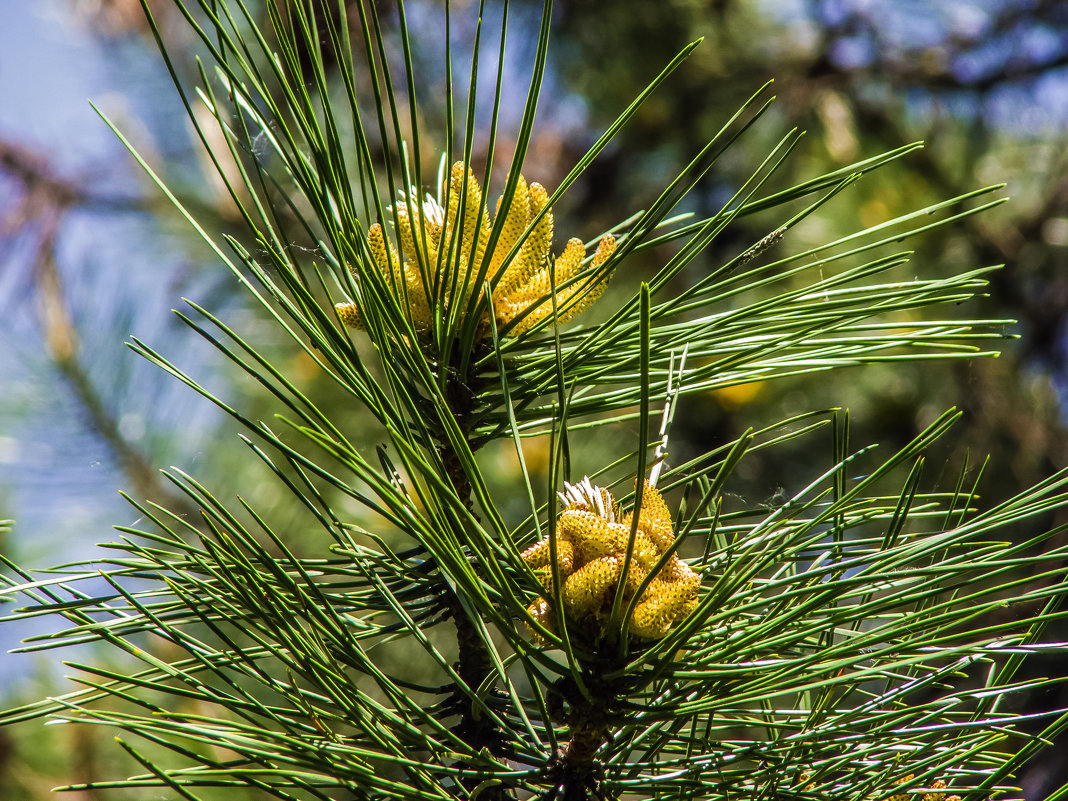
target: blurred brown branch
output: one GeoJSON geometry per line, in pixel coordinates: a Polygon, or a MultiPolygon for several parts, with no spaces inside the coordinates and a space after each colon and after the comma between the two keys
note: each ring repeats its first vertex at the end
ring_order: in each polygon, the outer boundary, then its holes
{"type": "Polygon", "coordinates": [[[0,218],[0,237],[33,237],[28,282],[34,297],[43,342],[52,361],[85,414],[89,427],[104,442],[140,497],[165,502],[173,510],[195,520],[195,510],[185,498],[167,490],[148,457],[123,436],[117,420],[97,388],[80,356],[79,338],[64,291],[62,275],[56,261],[57,240],[65,217],[74,208],[141,210],[142,204],[134,199],[99,195],[58,174],[44,155],[16,143],[0,140],[0,175],[13,179],[19,189],[16,201],[0,218]]]}

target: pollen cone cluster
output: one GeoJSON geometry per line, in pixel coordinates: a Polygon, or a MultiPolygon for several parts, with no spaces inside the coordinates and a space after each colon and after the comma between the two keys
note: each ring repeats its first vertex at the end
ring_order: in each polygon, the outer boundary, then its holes
{"type": "MultiPolygon", "coordinates": [[[[578,485],[567,484],[561,496],[564,506],[557,520],[555,532],[555,557],[563,583],[562,598],[567,613],[574,618],[604,624],[610,612],[616,590],[620,583],[633,522],[633,512],[619,516],[609,490],[593,486],[587,478],[578,485]]],[[[686,617],[696,606],[700,576],[673,553],[643,592],[630,617],[629,630],[633,636],[648,639],[662,639],[676,622],[686,617]]],[[[640,586],[675,540],[670,514],[659,492],[646,481],[639,512],[631,559],[625,580],[623,603],[628,604],[640,586]]],[[[538,576],[548,595],[552,593],[552,550],[548,537],[525,551],[521,556],[538,576]]],[[[532,617],[548,629],[555,630],[555,619],[546,598],[538,598],[527,608],[532,617]]]]}
{"type": "MultiPolygon", "coordinates": [[[[886,801],[961,801],[961,796],[957,795],[946,795],[938,790],[946,789],[947,786],[945,781],[939,779],[932,782],[931,787],[937,792],[917,793],[898,793],[889,797],[886,801]]],[[[894,785],[897,786],[913,780],[914,776],[911,774],[894,782],[894,785]]],[[[876,798],[876,795],[872,795],[871,798],[876,798]]]]}
{"type": "MultiPolygon", "coordinates": [[[[443,310],[458,302],[466,304],[477,289],[480,296],[486,280],[492,288],[492,307],[499,330],[514,322],[504,335],[517,336],[554,313],[553,286],[558,322],[564,322],[589,307],[603,292],[609,276],[597,272],[615,250],[615,239],[605,234],[587,268],[582,267],[587,255],[582,241],[573,237],[554,260],[551,255],[553,220],[546,189],[538,183],[528,184],[522,176],[506,208],[498,201],[493,223],[502,220],[501,234],[488,253],[493,224],[483,204],[482,190],[470,169],[461,162],[455,163],[444,186],[444,206],[429,197],[420,205],[411,195],[396,207],[396,238],[400,246],[400,255],[378,222],[370,227],[367,237],[375,268],[380,271],[388,288],[397,295],[417,332],[430,330],[437,298],[443,310]],[[513,255],[509,255],[525,233],[526,237],[513,255]]],[[[343,303],[336,306],[339,317],[349,327],[365,328],[356,303],[343,303]]],[[[481,336],[489,334],[488,316],[482,317],[481,336]]],[[[351,269],[358,280],[360,271],[351,269]]]]}

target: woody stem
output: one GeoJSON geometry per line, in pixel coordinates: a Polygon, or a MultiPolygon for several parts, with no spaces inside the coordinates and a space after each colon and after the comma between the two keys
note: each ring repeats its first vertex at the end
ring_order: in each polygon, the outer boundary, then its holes
{"type": "Polygon", "coordinates": [[[558,687],[571,709],[567,719],[572,738],[557,753],[552,779],[562,790],[559,801],[587,801],[601,796],[602,762],[597,756],[598,751],[609,741],[613,719],[617,711],[614,706],[624,689],[617,680],[606,680],[600,677],[612,673],[616,666],[613,658],[587,670],[583,678],[589,695],[583,693],[571,682],[566,680],[558,687]]]}
{"type": "MultiPolygon", "coordinates": [[[[456,629],[458,660],[455,665],[456,672],[465,685],[473,691],[480,687],[493,673],[493,661],[479,631],[451,589],[446,602],[456,629]]],[[[475,751],[486,750],[496,756],[504,756],[510,751],[504,734],[492,719],[469,697],[457,687],[452,701],[460,718],[453,731],[475,751]]],[[[447,478],[461,501],[469,510],[473,510],[472,488],[464,466],[453,448],[446,442],[438,445],[447,478]]],[[[454,386],[448,393],[450,405],[461,430],[466,432],[468,425],[468,411],[464,402],[456,403],[464,397],[454,386]]],[[[482,789],[478,797],[484,801],[508,801],[510,797],[502,785],[482,789]]],[[[479,784],[479,778],[463,779],[461,781],[469,791],[479,784]]]]}

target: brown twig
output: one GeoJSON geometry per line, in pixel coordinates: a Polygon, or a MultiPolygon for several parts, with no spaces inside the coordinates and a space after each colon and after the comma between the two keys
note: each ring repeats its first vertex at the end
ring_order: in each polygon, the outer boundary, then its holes
{"type": "MultiPolygon", "coordinates": [[[[494,674],[494,664],[481,634],[451,589],[447,603],[456,631],[458,657],[455,668],[463,683],[472,691],[476,691],[494,674]]],[[[447,704],[461,719],[451,730],[475,751],[485,751],[497,757],[506,757],[512,752],[504,733],[496,723],[482,711],[477,703],[457,687],[447,704]]],[[[463,381],[453,372],[446,384],[447,402],[461,431],[467,434],[477,398],[468,381],[463,381]]],[[[457,496],[469,511],[474,511],[471,482],[458,455],[443,436],[438,447],[448,480],[457,496]]],[[[512,798],[502,784],[480,789],[478,797],[481,801],[507,801],[512,798]]],[[[461,778],[461,782],[469,792],[481,783],[477,775],[470,778],[461,778]]],[[[486,696],[490,702],[493,698],[493,691],[486,696]]]]}
{"type": "Polygon", "coordinates": [[[35,230],[35,238],[30,279],[43,340],[48,353],[59,373],[84,412],[90,428],[107,446],[139,496],[163,502],[175,513],[194,519],[196,511],[184,497],[168,490],[160,479],[149,458],[126,438],[93,381],[82,359],[78,334],[65,296],[61,272],[55,258],[58,237],[66,214],[77,208],[128,210],[141,208],[136,201],[96,194],[59,175],[44,156],[14,143],[0,140],[0,172],[14,179],[22,189],[20,200],[0,222],[0,233],[10,236],[35,230]]]}

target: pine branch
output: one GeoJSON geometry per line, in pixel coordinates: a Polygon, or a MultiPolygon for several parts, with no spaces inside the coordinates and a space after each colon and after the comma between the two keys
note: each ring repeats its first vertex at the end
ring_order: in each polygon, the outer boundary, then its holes
{"type": "MultiPolygon", "coordinates": [[[[924,463],[959,415],[950,410],[885,458],[851,443],[848,413],[814,411],[754,430],[675,467],[665,459],[674,399],[711,389],[865,364],[989,356],[1000,322],[939,313],[984,291],[989,268],[933,279],[917,277],[897,242],[963,220],[1000,202],[979,189],[810,248],[790,252],[793,235],[868,174],[908,155],[911,145],[784,188],[779,175],[801,140],[793,130],[773,144],[717,211],[694,221],[675,212],[729,149],[746,144],[771,103],[761,88],[702,145],[651,205],[593,240],[554,247],[554,204],[699,43],[686,46],[621,113],[553,192],[522,177],[548,61],[551,4],[543,6],[514,156],[503,172],[495,163],[511,5],[503,4],[491,114],[484,120],[477,92],[486,68],[487,9],[477,9],[467,90],[453,84],[453,7],[445,8],[447,92],[440,131],[425,120],[432,101],[403,3],[390,29],[374,4],[358,4],[351,18],[299,2],[257,13],[242,0],[175,3],[206,55],[194,90],[149,16],[174,83],[248,230],[243,239],[215,235],[141,158],[150,177],[206,242],[285,344],[272,351],[201,304],[178,317],[264,392],[274,417],[237,407],[153,345],[134,338],[130,347],[220,409],[243,429],[242,443],[298,511],[281,522],[247,499],[228,500],[180,469],[165,474],[174,494],[199,514],[195,525],[170,506],[132,500],[142,518],[99,558],[5,580],[0,595],[26,599],[6,619],[58,618],[61,627],[26,641],[24,651],[101,641],[129,661],[116,668],[76,664],[81,689],[4,713],[0,723],[47,717],[120,729],[140,774],[78,787],[161,787],[189,799],[199,787],[252,787],[279,798],[513,799],[830,797],[866,801],[903,795],[998,794],[1040,742],[1033,717],[1011,711],[1012,696],[1061,684],[1023,672],[1027,660],[1066,651],[1045,629],[1067,615],[1068,555],[1055,516],[1068,500],[1068,472],[982,511],[964,471],[948,491],[925,478],[924,463]],[[784,477],[785,497],[755,504],[743,478],[751,458],[774,460],[785,446],[809,449],[807,474],[784,477]],[[526,493],[507,511],[479,451],[504,439],[515,449],[526,493]],[[745,214],[776,216],[768,231],[706,269],[697,269],[712,244],[745,214]],[[628,289],[632,260],[660,245],[673,249],[667,263],[637,290],[628,289]],[[546,490],[523,459],[522,438],[550,434],[546,490]],[[628,422],[638,444],[613,435],[587,454],[577,435],[628,422]],[[292,353],[314,365],[319,380],[304,385],[287,365],[292,353]],[[424,196],[424,163],[441,162],[437,193],[424,196]],[[658,439],[650,416],[667,406],[658,439]],[[491,203],[491,181],[504,186],[499,206],[491,203]]],[[[1037,720],[1050,737],[1068,725],[1060,710],[1037,720]]]]}

